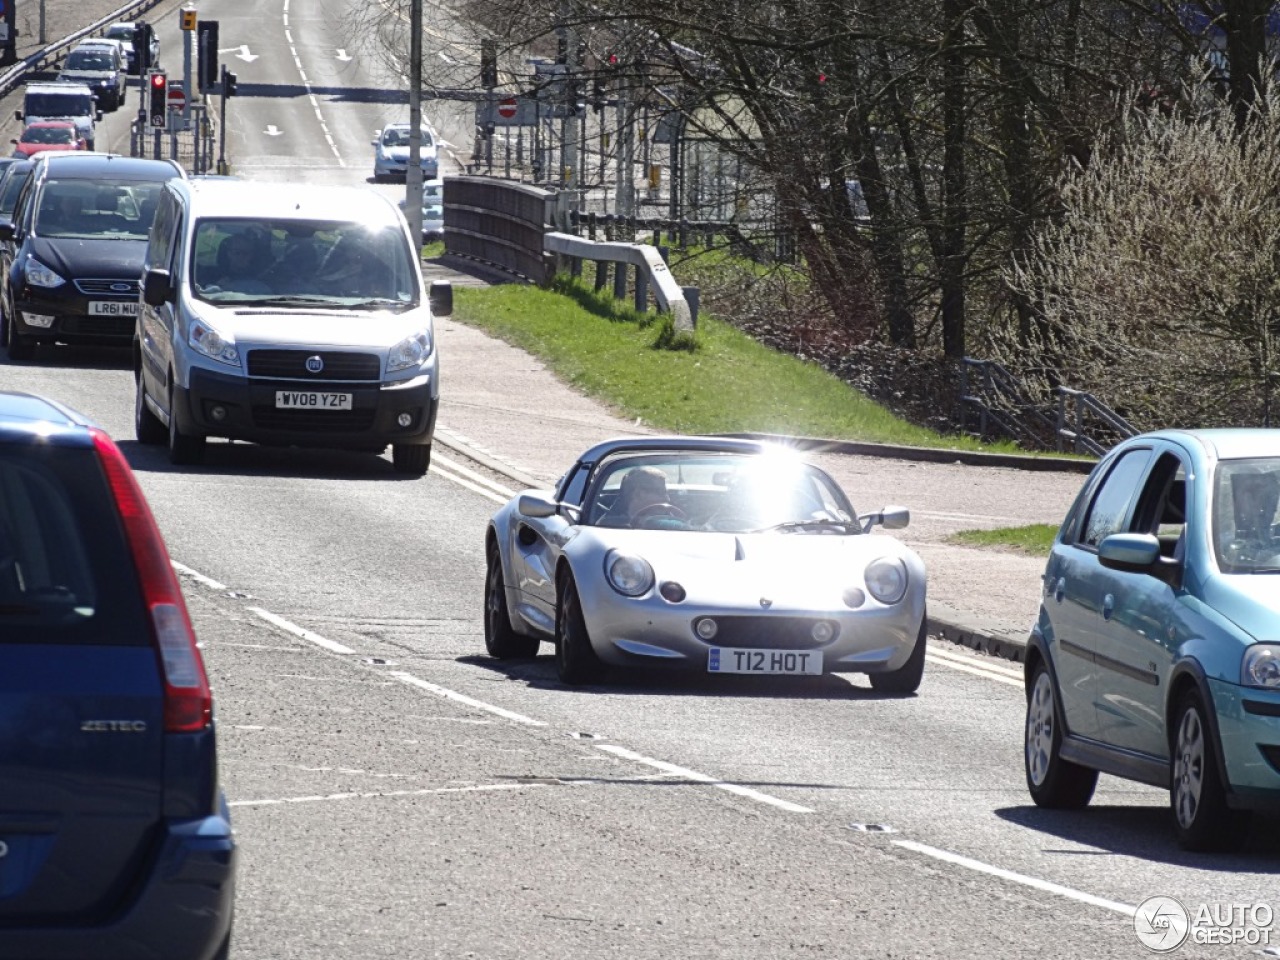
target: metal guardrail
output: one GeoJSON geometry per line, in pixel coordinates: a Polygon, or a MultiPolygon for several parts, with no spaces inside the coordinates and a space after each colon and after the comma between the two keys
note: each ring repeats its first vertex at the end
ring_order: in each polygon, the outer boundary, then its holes
{"type": "Polygon", "coordinates": [[[132,0],[105,17],[39,50],[0,74],[0,96],[7,95],[24,82],[26,75],[54,57],[60,52],[117,20],[127,20],[158,5],[163,0],[132,0]]]}
{"type": "MultiPolygon", "coordinates": [[[[649,245],[618,242],[597,242],[562,233],[550,232],[544,236],[544,248],[549,252],[572,260],[571,273],[579,274],[582,260],[591,260],[600,265],[616,264],[614,276],[614,295],[620,299],[626,296],[628,285],[628,265],[636,269],[635,304],[638,310],[647,310],[648,292],[651,287],[660,310],[671,312],[676,331],[693,331],[696,319],[696,288],[682,288],[675,280],[657,248],[649,245]]],[[[603,289],[606,274],[598,268],[596,288],[603,289]]]]}
{"type": "Polygon", "coordinates": [[[1059,452],[1064,449],[1063,441],[1070,441],[1074,453],[1088,452],[1100,457],[1105,454],[1109,446],[1098,441],[1089,432],[1090,425],[1085,418],[1090,417],[1102,422],[1103,432],[1112,441],[1133,436],[1139,432],[1137,428],[1087,392],[1060,386],[1055,391],[1058,397],[1057,430],[1059,452]]]}

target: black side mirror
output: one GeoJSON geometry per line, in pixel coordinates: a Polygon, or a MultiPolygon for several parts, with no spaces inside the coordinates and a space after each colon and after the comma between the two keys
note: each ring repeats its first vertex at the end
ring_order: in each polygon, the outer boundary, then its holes
{"type": "Polygon", "coordinates": [[[163,269],[151,269],[145,274],[143,285],[143,301],[150,306],[157,307],[174,300],[176,293],[168,271],[163,269]]]}
{"type": "Polygon", "coordinates": [[[0,221],[0,241],[11,242],[15,239],[15,227],[13,223],[9,221],[0,221]]]}
{"type": "Polygon", "coordinates": [[[15,118],[19,121],[23,121],[23,112],[20,110],[15,110],[15,118]]]}
{"type": "Polygon", "coordinates": [[[429,302],[432,314],[439,317],[451,317],[453,306],[452,284],[447,281],[433,281],[430,286],[429,295],[429,302]]]}

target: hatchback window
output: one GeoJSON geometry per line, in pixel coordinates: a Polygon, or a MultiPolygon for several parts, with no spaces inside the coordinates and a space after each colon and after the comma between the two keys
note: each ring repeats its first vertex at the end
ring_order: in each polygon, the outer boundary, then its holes
{"type": "Polygon", "coordinates": [[[1109,535],[1123,531],[1129,508],[1136,494],[1151,457],[1151,451],[1145,448],[1128,452],[1113,466],[1093,500],[1079,541],[1084,545],[1095,548],[1109,535]]]}
{"type": "Polygon", "coordinates": [[[0,643],[67,643],[139,645],[149,643],[149,633],[130,556],[106,482],[93,451],[40,444],[0,444],[0,643]]]}
{"type": "Polygon", "coordinates": [[[1217,468],[1213,492],[1214,547],[1220,567],[1227,573],[1280,573],[1280,460],[1274,457],[1221,462],[1217,468]]]}

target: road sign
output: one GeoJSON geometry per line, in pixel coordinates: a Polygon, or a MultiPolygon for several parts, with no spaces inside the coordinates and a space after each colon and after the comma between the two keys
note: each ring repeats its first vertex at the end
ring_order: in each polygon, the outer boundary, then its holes
{"type": "Polygon", "coordinates": [[[534,126],[537,121],[537,105],[535,101],[525,96],[515,96],[487,102],[481,101],[475,102],[475,122],[478,127],[484,127],[490,123],[496,126],[508,127],[521,126],[534,126]]]}
{"type": "Polygon", "coordinates": [[[170,110],[182,110],[186,104],[186,97],[184,91],[180,86],[170,85],[168,89],[167,98],[167,103],[170,110]]]}
{"type": "Polygon", "coordinates": [[[499,102],[497,106],[497,112],[499,116],[505,119],[510,119],[515,117],[517,112],[518,106],[516,98],[508,98],[499,102]]]}

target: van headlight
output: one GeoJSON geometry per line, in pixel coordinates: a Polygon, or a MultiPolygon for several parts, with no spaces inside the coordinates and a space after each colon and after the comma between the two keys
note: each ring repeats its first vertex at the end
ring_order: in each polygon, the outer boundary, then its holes
{"type": "Polygon", "coordinates": [[[195,350],[205,356],[218,362],[238,367],[241,365],[238,350],[233,340],[224,337],[211,327],[201,321],[197,321],[191,324],[189,335],[189,345],[195,350]]]}
{"type": "Polygon", "coordinates": [[[386,371],[392,373],[401,370],[420,366],[431,354],[433,345],[431,328],[426,328],[406,338],[393,346],[389,352],[386,371]]]}
{"type": "Polygon", "coordinates": [[[1280,689],[1280,644],[1261,643],[1250,646],[1245,650],[1242,661],[1241,682],[1244,686],[1272,689],[1280,689]]]}
{"type": "Polygon", "coordinates": [[[65,283],[65,279],[50,268],[42,263],[33,256],[28,255],[25,273],[25,278],[28,285],[46,288],[55,288],[65,283]]]}
{"type": "Polygon", "coordinates": [[[899,602],[905,594],[908,582],[907,572],[901,559],[885,557],[872,561],[865,570],[864,579],[868,590],[879,603],[890,605],[899,602]]]}

